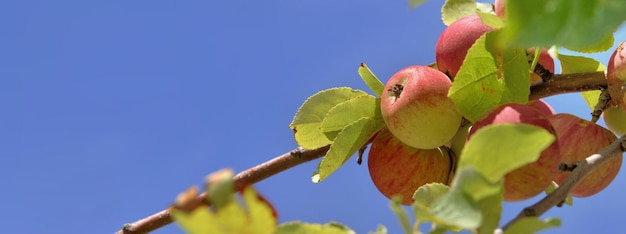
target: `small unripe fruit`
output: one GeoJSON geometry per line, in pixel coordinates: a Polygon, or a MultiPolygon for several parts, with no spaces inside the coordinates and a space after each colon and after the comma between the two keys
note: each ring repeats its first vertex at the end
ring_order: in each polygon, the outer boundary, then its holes
{"type": "Polygon", "coordinates": [[[392,76],[385,86],[383,95],[381,97],[381,108],[382,116],[390,132],[402,142],[414,148],[431,149],[444,145],[451,140],[459,128],[462,118],[453,103],[447,96],[451,83],[450,79],[444,74],[437,70],[426,66],[410,66],[402,69],[392,76]]]}
{"type": "MultiPolygon", "coordinates": [[[[559,145],[557,139],[541,153],[537,161],[526,165],[512,171],[505,175],[504,182],[504,192],[503,197],[505,201],[519,201],[531,198],[543,192],[551,182],[558,170],[558,166],[560,162],[559,145]]],[[[554,134],[552,126],[544,114],[535,108],[527,105],[511,103],[503,105],[497,108],[484,117],[475,122],[468,135],[468,141],[478,129],[484,126],[503,123],[518,124],[529,124],[543,128],[554,134]]],[[[506,158],[506,155],[501,156],[506,158]]]]}
{"type": "Polygon", "coordinates": [[[443,31],[438,40],[435,49],[437,66],[439,70],[453,77],[455,77],[460,68],[469,49],[480,36],[493,29],[483,23],[478,15],[472,14],[463,17],[452,23],[443,31]]]}
{"type": "Polygon", "coordinates": [[[446,184],[452,177],[454,162],[454,158],[446,150],[434,149],[417,149],[402,143],[390,133],[387,129],[383,129],[376,137],[372,143],[368,156],[368,167],[371,178],[378,190],[385,196],[390,199],[395,196],[399,196],[403,205],[411,205],[413,202],[413,194],[419,187],[425,184],[434,182],[446,184]]]}
{"type": "Polygon", "coordinates": [[[606,126],[616,134],[620,136],[626,135],[626,111],[618,107],[612,107],[605,110],[604,110],[603,114],[603,118],[606,125],[606,126]]]}
{"type": "Polygon", "coordinates": [[[624,50],[625,42],[621,42],[616,49],[612,54],[607,65],[607,72],[606,79],[607,77],[608,90],[611,97],[613,103],[619,106],[626,111],[626,88],[623,86],[626,81],[626,50],[624,50]]]}
{"type": "Polygon", "coordinates": [[[494,5],[494,9],[495,13],[498,17],[503,18],[505,17],[505,8],[506,0],[495,0],[494,5]]]}
{"type": "MultiPolygon", "coordinates": [[[[573,115],[561,113],[554,115],[548,117],[554,128],[559,140],[559,147],[561,155],[561,161],[565,163],[573,163],[579,160],[583,160],[589,156],[598,152],[613,142],[617,140],[616,136],[610,131],[596,124],[573,115]]],[[[603,164],[584,178],[571,192],[572,196],[579,197],[587,197],[596,194],[601,191],[609,185],[617,175],[622,164],[622,152],[603,164]]],[[[570,172],[560,172],[554,177],[554,181],[559,185],[569,176],[570,172]]]]}

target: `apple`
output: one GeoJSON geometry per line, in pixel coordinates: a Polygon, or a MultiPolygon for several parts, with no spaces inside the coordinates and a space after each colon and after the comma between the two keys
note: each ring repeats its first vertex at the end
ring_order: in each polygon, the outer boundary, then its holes
{"type": "MultiPolygon", "coordinates": [[[[609,130],[594,123],[570,114],[561,113],[554,115],[548,117],[554,128],[557,135],[561,157],[561,161],[567,163],[573,163],[579,160],[583,160],[587,157],[598,152],[613,142],[618,138],[609,130]]],[[[620,153],[608,161],[601,165],[580,182],[571,192],[572,196],[577,197],[587,197],[596,194],[604,189],[611,183],[618,173],[622,164],[622,153],[620,153]]],[[[557,173],[553,180],[559,185],[569,176],[570,172],[557,173]]]]}
{"type": "Polygon", "coordinates": [[[616,134],[622,136],[626,134],[626,111],[618,107],[612,107],[605,110],[604,110],[603,114],[603,118],[606,125],[606,126],[616,134]]]}
{"type": "Polygon", "coordinates": [[[495,0],[494,5],[494,11],[497,16],[501,18],[504,18],[505,16],[505,8],[506,0],[495,0]]]}
{"type": "MultiPolygon", "coordinates": [[[[531,198],[543,192],[545,188],[549,186],[553,178],[558,171],[560,160],[558,138],[548,147],[543,151],[537,161],[526,165],[512,171],[505,175],[504,182],[504,192],[503,197],[505,201],[519,201],[531,198]]],[[[485,116],[475,122],[468,134],[468,141],[476,131],[482,127],[494,124],[506,123],[517,124],[528,124],[540,127],[554,133],[552,126],[544,113],[531,106],[522,104],[511,103],[500,106],[485,116]]],[[[506,155],[501,156],[506,158],[506,155]]]]}
{"type": "Polygon", "coordinates": [[[626,82],[626,50],[624,50],[625,42],[621,42],[616,49],[612,54],[607,65],[607,76],[612,76],[617,78],[624,82],[625,80],[626,82]]]}
{"type": "Polygon", "coordinates": [[[451,82],[447,76],[438,70],[425,66],[410,66],[400,70],[391,77],[384,87],[384,92],[381,97],[381,110],[383,119],[390,132],[402,142],[415,148],[428,149],[436,148],[445,144],[452,139],[459,127],[463,118],[447,95],[451,82]]]}
{"type": "Polygon", "coordinates": [[[432,149],[419,149],[411,147],[403,143],[393,136],[387,129],[383,129],[376,137],[372,143],[368,155],[368,167],[371,179],[379,191],[385,196],[390,199],[395,196],[399,196],[403,205],[411,205],[413,202],[413,194],[422,185],[435,182],[446,184],[453,178],[454,164],[454,157],[446,151],[438,148],[432,149]]]}
{"type": "Polygon", "coordinates": [[[473,14],[462,17],[448,26],[442,33],[437,41],[435,51],[436,59],[436,63],[439,70],[447,74],[451,77],[455,77],[463,62],[468,50],[480,36],[493,29],[483,23],[477,14],[473,14]]]}
{"type": "Polygon", "coordinates": [[[626,111],[626,91],[624,87],[624,82],[626,82],[626,50],[624,50],[625,42],[621,42],[616,49],[612,54],[607,65],[607,71],[606,75],[609,93],[611,97],[613,103],[619,106],[626,111]]]}
{"type": "Polygon", "coordinates": [[[554,115],[555,113],[554,109],[546,102],[542,99],[537,99],[539,100],[534,100],[529,102],[527,105],[531,106],[535,108],[543,113],[547,116],[554,115]]]}

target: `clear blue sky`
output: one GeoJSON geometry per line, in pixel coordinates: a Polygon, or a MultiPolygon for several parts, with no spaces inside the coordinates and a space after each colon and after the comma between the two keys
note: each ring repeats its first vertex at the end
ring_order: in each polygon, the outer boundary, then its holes
{"type": "MultiPolygon", "coordinates": [[[[434,62],[434,45],[444,27],[440,19],[441,1],[431,1],[412,12],[404,0],[384,1],[278,1],[26,1],[6,1],[0,9],[0,121],[0,219],[4,233],[112,233],[124,225],[166,208],[179,193],[192,185],[200,185],[209,172],[228,167],[241,171],[296,147],[289,124],[299,105],[309,96],[323,89],[340,86],[366,89],[356,72],[360,62],[366,62],[384,82],[397,70],[408,65],[434,62]]],[[[371,183],[366,165],[358,166],[351,159],[343,168],[320,184],[314,184],[309,180],[318,162],[305,164],[257,184],[256,188],[276,206],[281,222],[295,220],[324,223],[332,220],[344,223],[360,233],[375,230],[378,224],[385,224],[393,234],[401,231],[388,206],[388,202],[371,183]]],[[[563,227],[550,233],[574,233],[607,232],[620,227],[626,202],[623,198],[626,178],[623,171],[608,189],[594,197],[575,200],[575,206],[551,210],[546,216],[562,217],[563,227]]],[[[590,112],[578,94],[547,99],[558,112],[570,112],[586,118],[590,112]]],[[[506,204],[503,219],[507,220],[532,201],[506,204]]],[[[181,233],[174,224],[154,233],[181,233]]],[[[608,53],[596,55],[606,64],[608,53]]],[[[626,40],[622,32],[617,40],[626,40]]]]}

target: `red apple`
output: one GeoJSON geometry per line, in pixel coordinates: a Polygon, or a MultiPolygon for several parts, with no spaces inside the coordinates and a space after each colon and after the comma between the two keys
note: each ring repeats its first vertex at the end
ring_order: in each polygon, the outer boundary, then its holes
{"type": "Polygon", "coordinates": [[[554,115],[555,113],[554,109],[546,102],[542,99],[537,99],[539,100],[534,100],[529,102],[527,105],[531,106],[535,108],[546,115],[547,116],[554,115]]]}
{"type": "Polygon", "coordinates": [[[428,149],[436,148],[445,144],[454,136],[460,125],[462,117],[452,102],[447,96],[451,83],[450,79],[444,74],[437,70],[426,66],[410,66],[402,69],[392,76],[385,86],[381,101],[381,112],[387,127],[400,141],[415,148],[428,149]]]}
{"type": "MultiPolygon", "coordinates": [[[[508,173],[505,177],[504,182],[504,201],[518,201],[528,199],[541,193],[551,183],[552,179],[558,171],[558,166],[560,162],[559,148],[558,139],[543,151],[537,161],[526,165],[508,173]]],[[[478,129],[484,126],[503,123],[520,124],[529,124],[543,128],[554,134],[554,131],[546,115],[535,108],[527,105],[519,104],[506,104],[497,108],[482,118],[475,122],[468,135],[468,141],[478,129]]],[[[506,155],[501,156],[506,157],[506,155]]]]}
{"type": "Polygon", "coordinates": [[[505,17],[505,8],[506,0],[495,0],[494,5],[494,9],[495,13],[498,17],[503,18],[505,17]]]}
{"type": "Polygon", "coordinates": [[[614,104],[619,106],[626,111],[626,88],[623,86],[626,81],[626,50],[624,50],[625,42],[621,42],[616,49],[612,54],[609,61],[607,65],[607,75],[606,75],[609,93],[614,104]]]}
{"type": "Polygon", "coordinates": [[[605,110],[604,110],[603,114],[603,118],[606,125],[608,129],[612,130],[614,133],[620,136],[626,135],[626,111],[618,107],[612,107],[605,110]]]}
{"type": "Polygon", "coordinates": [[[395,196],[399,196],[403,205],[411,205],[413,202],[413,194],[422,185],[435,182],[447,184],[452,177],[454,160],[446,150],[434,149],[417,149],[404,144],[392,135],[387,129],[383,129],[376,137],[372,143],[368,156],[368,167],[371,178],[378,190],[385,196],[390,199],[395,196]]]}
{"type": "Polygon", "coordinates": [[[626,46],[623,41],[621,42],[611,56],[608,64],[607,65],[607,76],[617,78],[624,82],[625,80],[626,82],[626,50],[624,50],[624,46],[626,46]]]}
{"type": "Polygon", "coordinates": [[[455,77],[463,62],[468,50],[480,36],[493,29],[483,23],[477,14],[471,14],[463,17],[452,23],[443,31],[438,40],[435,48],[436,62],[438,69],[452,77],[455,77]]]}
{"type": "MultiPolygon", "coordinates": [[[[598,152],[613,142],[617,140],[616,136],[609,130],[591,122],[570,114],[561,113],[554,115],[548,117],[554,128],[557,135],[561,157],[561,161],[567,163],[573,163],[579,160],[583,160],[587,157],[598,152]]],[[[617,175],[622,164],[622,152],[618,156],[614,157],[592,172],[577,185],[571,192],[572,196],[579,197],[587,197],[596,194],[608,186],[617,175]]],[[[553,180],[558,184],[562,183],[568,177],[570,172],[557,173],[553,180]]]]}

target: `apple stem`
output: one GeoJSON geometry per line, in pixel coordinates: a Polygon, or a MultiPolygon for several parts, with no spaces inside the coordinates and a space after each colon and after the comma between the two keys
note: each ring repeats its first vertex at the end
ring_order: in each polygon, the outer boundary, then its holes
{"type": "Polygon", "coordinates": [[[568,195],[585,177],[596,169],[601,165],[614,157],[622,155],[626,150],[626,134],[617,140],[601,150],[598,153],[591,155],[584,160],[578,161],[567,167],[574,167],[570,174],[557,189],[536,203],[523,209],[515,218],[511,220],[502,227],[496,230],[495,233],[503,233],[514,223],[525,217],[539,217],[553,207],[559,205],[566,199],[568,195]]]}

